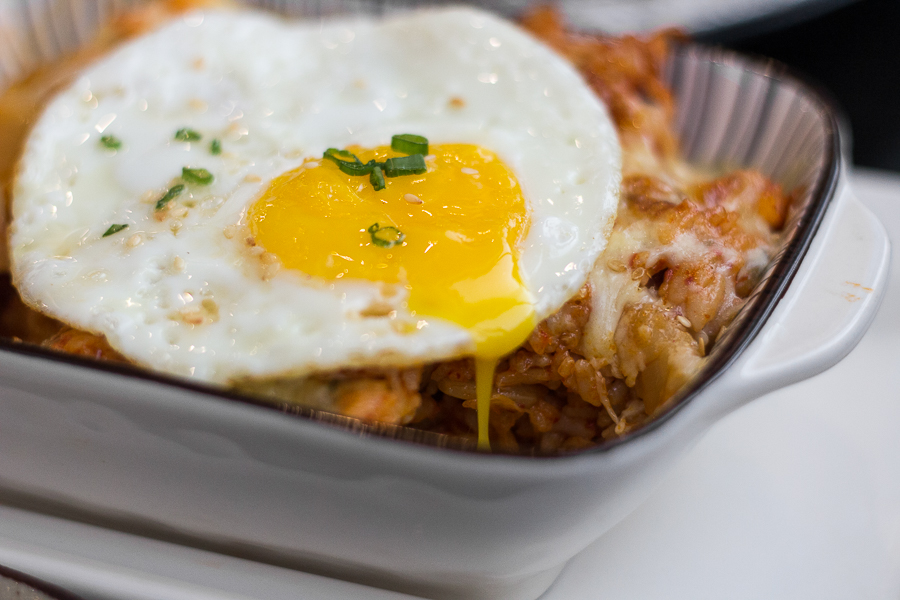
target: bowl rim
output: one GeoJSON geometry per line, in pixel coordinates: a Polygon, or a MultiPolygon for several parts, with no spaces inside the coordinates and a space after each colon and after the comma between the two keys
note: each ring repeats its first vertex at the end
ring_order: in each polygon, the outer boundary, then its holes
{"type": "Polygon", "coordinates": [[[119,375],[222,401],[262,408],[271,413],[281,413],[297,422],[320,428],[320,423],[346,440],[365,438],[373,442],[384,441],[399,452],[421,455],[437,452],[441,455],[479,464],[514,461],[520,465],[559,465],[559,461],[574,462],[605,454],[626,444],[633,446],[635,440],[652,436],[733,365],[756,337],[788,290],[834,197],[843,165],[842,133],[846,128],[840,110],[828,92],[781,62],[696,43],[675,45],[673,55],[689,54],[706,62],[739,68],[765,78],[792,85],[815,106],[822,117],[826,137],[821,171],[810,191],[809,205],[799,218],[796,235],[783,248],[773,270],[760,289],[753,293],[761,297],[754,309],[731,333],[723,348],[712,354],[700,372],[669,401],[663,411],[634,431],[584,450],[546,454],[535,452],[474,452],[475,444],[446,435],[419,430],[407,426],[365,422],[355,418],[296,405],[281,404],[200,382],[195,382],[128,364],[82,357],[6,338],[0,338],[0,351],[93,370],[102,374],[119,375]]]}

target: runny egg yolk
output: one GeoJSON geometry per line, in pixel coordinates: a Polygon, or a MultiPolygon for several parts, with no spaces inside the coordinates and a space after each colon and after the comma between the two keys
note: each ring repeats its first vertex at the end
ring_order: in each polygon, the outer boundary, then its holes
{"type": "MultiPolygon", "coordinates": [[[[329,160],[309,160],[300,167],[275,179],[248,213],[249,226],[258,244],[278,257],[285,267],[327,280],[349,278],[400,284],[408,290],[408,310],[417,319],[417,327],[427,326],[428,317],[444,319],[466,328],[474,338],[478,397],[479,447],[487,448],[489,406],[496,360],[518,347],[536,326],[532,299],[518,275],[518,246],[529,226],[529,214],[520,186],[511,170],[493,152],[471,144],[448,144],[431,147],[426,173],[385,178],[385,188],[376,192],[368,176],[347,175],[329,160]]],[[[368,149],[348,147],[363,163],[402,155],[386,147],[368,149]]]]}

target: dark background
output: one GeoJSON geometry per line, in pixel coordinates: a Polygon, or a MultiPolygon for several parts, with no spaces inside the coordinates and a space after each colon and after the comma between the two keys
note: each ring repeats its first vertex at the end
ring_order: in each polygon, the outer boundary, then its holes
{"type": "MultiPolygon", "coordinates": [[[[837,7],[827,6],[824,14],[793,12],[772,16],[757,22],[695,35],[701,41],[717,44],[741,51],[775,58],[789,65],[828,89],[849,119],[853,135],[853,158],[856,165],[900,171],[900,0],[858,0],[850,3],[839,2],[837,7]]],[[[817,12],[824,10],[820,5],[817,12]]]]}

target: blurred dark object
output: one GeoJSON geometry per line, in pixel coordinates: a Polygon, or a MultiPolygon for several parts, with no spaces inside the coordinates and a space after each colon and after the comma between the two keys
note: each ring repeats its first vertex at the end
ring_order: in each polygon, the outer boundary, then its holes
{"type": "Polygon", "coordinates": [[[860,0],[808,20],[794,22],[782,28],[772,29],[771,22],[762,34],[748,23],[743,30],[737,26],[696,36],[702,41],[726,46],[740,51],[772,57],[781,61],[812,78],[830,91],[842,107],[849,118],[853,133],[853,160],[856,165],[900,171],[900,33],[900,0],[860,0]]]}
{"type": "Polygon", "coordinates": [[[0,565],[0,600],[82,600],[70,592],[57,586],[10,568],[0,565]]]}

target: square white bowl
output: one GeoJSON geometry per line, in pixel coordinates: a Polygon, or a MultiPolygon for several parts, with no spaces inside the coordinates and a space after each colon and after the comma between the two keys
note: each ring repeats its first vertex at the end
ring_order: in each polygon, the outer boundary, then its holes
{"type": "MultiPolygon", "coordinates": [[[[692,45],[674,52],[667,70],[680,107],[677,123],[687,157],[701,164],[756,167],[788,188],[802,190],[778,256],[741,314],[718,342],[703,373],[684,390],[673,407],[644,428],[624,438],[576,455],[551,457],[483,455],[448,449],[451,439],[402,427],[373,426],[343,417],[302,409],[286,412],[249,399],[127,367],[99,363],[0,341],[0,501],[197,547],[426,596],[446,598],[534,598],[549,586],[565,562],[634,509],[681,455],[719,418],[751,399],[829,368],[855,345],[873,317],[885,286],[888,243],[882,227],[853,197],[846,184],[839,120],[828,101],[778,65],[692,45]],[[850,280],[866,291],[851,302],[840,287],[850,280]]],[[[45,61],[86,41],[98,21],[123,5],[89,0],[36,0],[16,5],[0,0],[0,28],[15,34],[0,37],[0,88],[45,61]]],[[[284,12],[337,13],[382,10],[385,4],[280,3],[267,6],[284,12]]]]}

